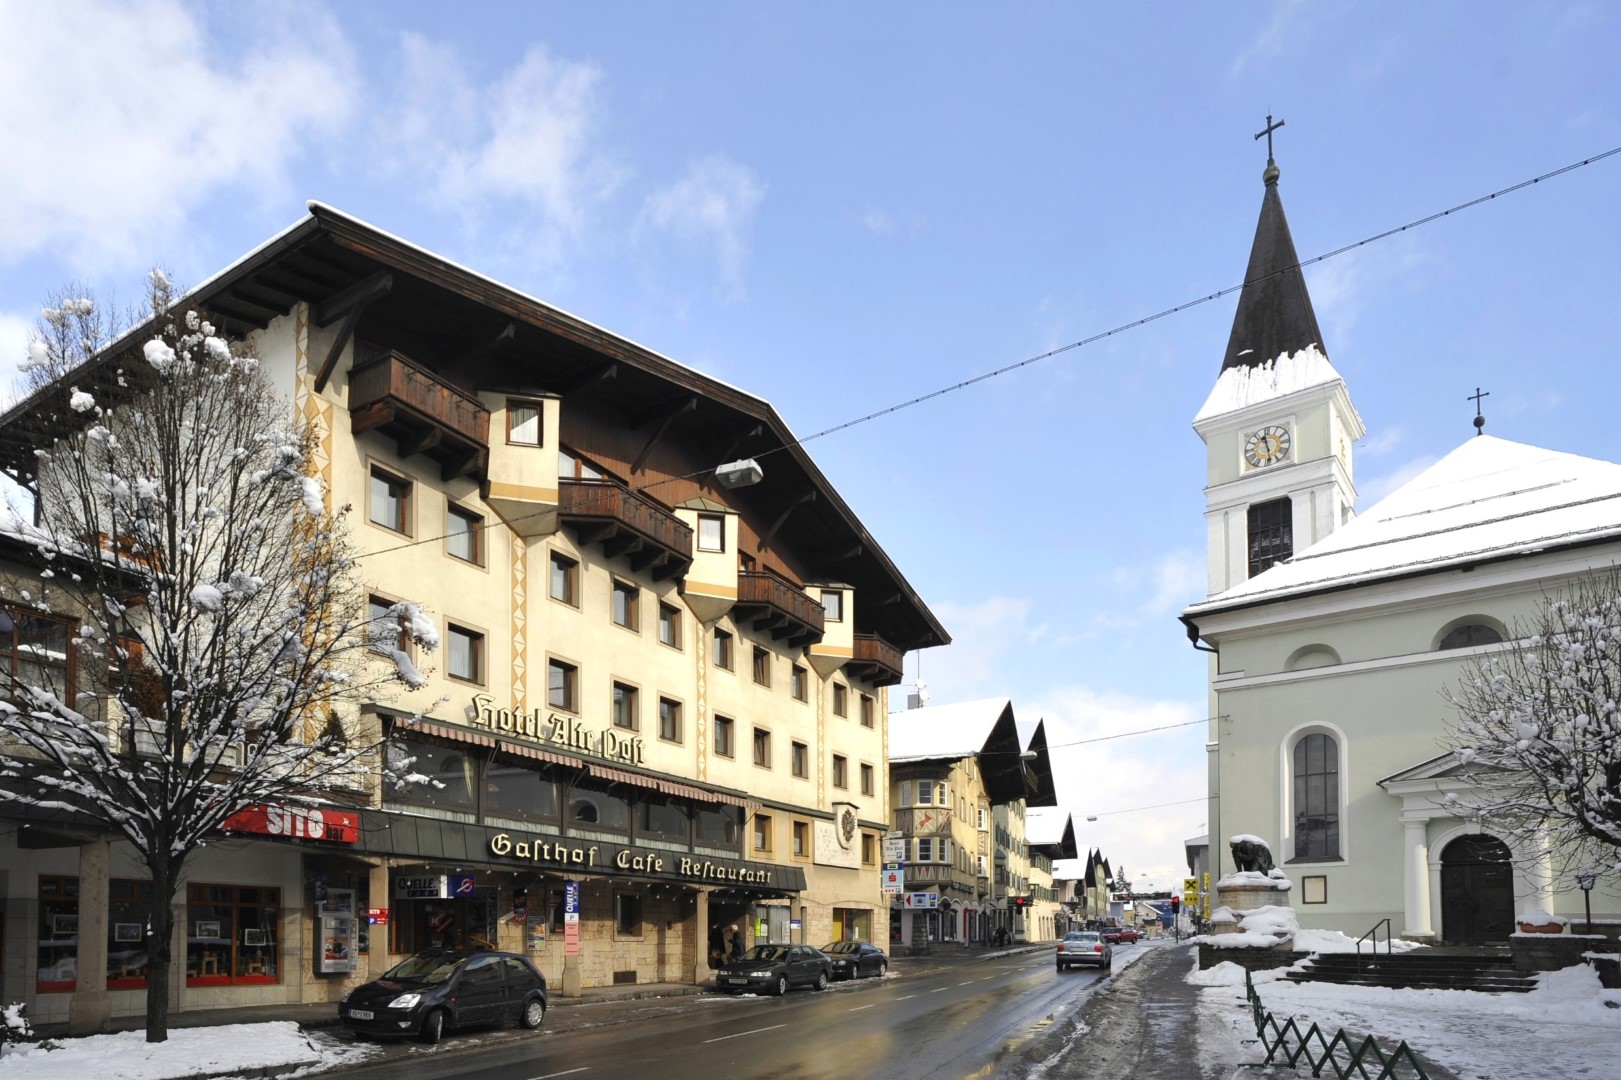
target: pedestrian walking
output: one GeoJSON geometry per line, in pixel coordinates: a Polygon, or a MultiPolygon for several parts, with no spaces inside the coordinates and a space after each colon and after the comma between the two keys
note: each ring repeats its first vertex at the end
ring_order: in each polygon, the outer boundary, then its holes
{"type": "Polygon", "coordinates": [[[740,960],[744,951],[743,936],[738,924],[733,924],[729,927],[727,944],[728,948],[727,958],[729,962],[740,960]]]}

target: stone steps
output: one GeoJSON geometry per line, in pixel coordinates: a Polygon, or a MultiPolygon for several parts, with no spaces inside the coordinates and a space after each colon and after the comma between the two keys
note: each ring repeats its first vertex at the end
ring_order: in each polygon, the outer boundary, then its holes
{"type": "Polygon", "coordinates": [[[1426,950],[1370,957],[1366,952],[1360,958],[1355,954],[1317,954],[1302,970],[1289,972],[1285,977],[1294,982],[1320,981],[1348,985],[1368,985],[1395,988],[1422,988],[1468,990],[1493,993],[1526,992],[1536,988],[1536,976],[1515,970],[1508,950],[1484,949],[1463,953],[1432,953],[1426,950]]]}

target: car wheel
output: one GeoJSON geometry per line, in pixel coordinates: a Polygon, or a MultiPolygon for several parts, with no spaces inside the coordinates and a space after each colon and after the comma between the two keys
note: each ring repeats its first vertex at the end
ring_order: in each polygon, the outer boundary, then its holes
{"type": "Polygon", "coordinates": [[[882,978],[885,976],[887,969],[887,963],[881,961],[878,965],[875,973],[877,977],[882,978]]]}
{"type": "Polygon", "coordinates": [[[419,1038],[422,1042],[431,1045],[437,1044],[442,1040],[445,1030],[445,1014],[443,1010],[435,1009],[425,1017],[419,1038]]]}
{"type": "Polygon", "coordinates": [[[776,996],[783,996],[788,992],[789,984],[786,975],[779,975],[774,986],[774,992],[776,996]]]}
{"type": "Polygon", "coordinates": [[[521,1022],[524,1027],[532,1030],[540,1027],[544,1019],[545,1007],[544,1002],[538,998],[531,998],[525,1005],[521,1017],[521,1022]]]}
{"type": "Polygon", "coordinates": [[[827,972],[819,972],[814,987],[816,991],[825,991],[829,984],[829,978],[827,972]]]}

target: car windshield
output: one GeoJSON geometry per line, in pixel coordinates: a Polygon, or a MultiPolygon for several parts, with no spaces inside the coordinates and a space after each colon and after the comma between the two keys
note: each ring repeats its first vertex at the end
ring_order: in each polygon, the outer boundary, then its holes
{"type": "Polygon", "coordinates": [[[742,962],[775,962],[786,958],[786,948],[780,946],[766,945],[757,945],[745,952],[741,958],[742,962]]]}
{"type": "Polygon", "coordinates": [[[384,974],[383,978],[394,980],[437,984],[448,980],[468,957],[434,952],[426,952],[413,955],[384,974]]]}
{"type": "Polygon", "coordinates": [[[845,941],[830,944],[823,947],[821,951],[831,955],[855,953],[859,950],[860,942],[845,941]]]}
{"type": "Polygon", "coordinates": [[[1085,942],[1097,942],[1099,939],[1099,934],[1090,932],[1074,932],[1067,935],[1066,940],[1085,942]]]}

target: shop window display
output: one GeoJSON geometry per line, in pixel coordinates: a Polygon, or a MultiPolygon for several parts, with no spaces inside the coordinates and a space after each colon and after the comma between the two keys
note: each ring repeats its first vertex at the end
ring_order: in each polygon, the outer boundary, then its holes
{"type": "Polygon", "coordinates": [[[112,879],[109,883],[109,903],[107,961],[107,986],[109,990],[144,989],[147,984],[149,935],[152,906],[152,886],[149,880],[112,879]]]}
{"type": "Polygon", "coordinates": [[[188,886],[186,969],[186,986],[216,986],[278,982],[277,943],[280,919],[280,889],[262,887],[194,884],[188,886]]]}
{"type": "Polygon", "coordinates": [[[77,965],[79,881],[77,877],[42,876],[39,883],[39,920],[38,965],[36,975],[36,991],[41,993],[72,992],[76,986],[77,965]]]}

